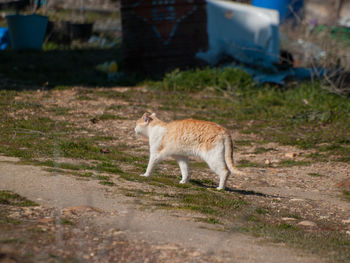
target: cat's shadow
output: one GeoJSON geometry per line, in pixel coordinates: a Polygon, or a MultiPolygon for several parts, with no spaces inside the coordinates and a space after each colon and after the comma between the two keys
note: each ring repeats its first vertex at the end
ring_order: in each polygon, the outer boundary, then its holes
{"type": "MultiPolygon", "coordinates": [[[[251,190],[234,189],[226,186],[225,191],[235,193],[240,195],[253,196],[265,197],[274,198],[281,198],[281,196],[271,195],[255,191],[251,190]]],[[[215,189],[216,191],[216,186],[213,184],[207,184],[195,179],[191,179],[190,181],[191,183],[196,185],[202,187],[213,190],[215,189]]]]}

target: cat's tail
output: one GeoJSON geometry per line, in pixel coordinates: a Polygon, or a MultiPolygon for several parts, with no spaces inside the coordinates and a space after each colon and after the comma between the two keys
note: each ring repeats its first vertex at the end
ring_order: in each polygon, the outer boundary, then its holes
{"type": "Polygon", "coordinates": [[[233,151],[233,142],[231,136],[228,134],[225,138],[224,146],[225,150],[224,155],[225,153],[225,161],[227,166],[232,174],[245,175],[245,173],[237,169],[234,164],[233,151]]]}

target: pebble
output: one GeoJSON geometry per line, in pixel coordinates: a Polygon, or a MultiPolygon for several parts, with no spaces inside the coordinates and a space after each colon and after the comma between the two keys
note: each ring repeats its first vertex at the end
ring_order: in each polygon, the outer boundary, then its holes
{"type": "Polygon", "coordinates": [[[293,218],[285,217],[281,219],[284,221],[294,221],[298,219],[293,218]]]}
{"type": "Polygon", "coordinates": [[[310,221],[304,220],[306,221],[302,221],[297,224],[301,226],[312,227],[316,227],[317,225],[317,224],[311,221],[310,221]]]}
{"type": "Polygon", "coordinates": [[[56,220],[52,217],[46,217],[39,219],[38,222],[41,223],[49,223],[54,221],[56,220]]]}
{"type": "Polygon", "coordinates": [[[294,158],[297,156],[297,153],[293,152],[288,152],[290,153],[286,153],[285,156],[285,157],[293,159],[294,158]]]}
{"type": "Polygon", "coordinates": [[[350,224],[350,219],[346,219],[348,220],[342,220],[342,223],[346,224],[350,224]]]}
{"type": "Polygon", "coordinates": [[[350,236],[350,231],[346,231],[346,234],[350,236]]]}
{"type": "Polygon", "coordinates": [[[300,199],[295,198],[288,200],[291,202],[303,202],[304,200],[305,199],[300,199]]]}
{"type": "Polygon", "coordinates": [[[0,249],[0,253],[6,254],[10,254],[15,252],[15,250],[10,246],[6,244],[5,244],[1,246],[0,249]]]}

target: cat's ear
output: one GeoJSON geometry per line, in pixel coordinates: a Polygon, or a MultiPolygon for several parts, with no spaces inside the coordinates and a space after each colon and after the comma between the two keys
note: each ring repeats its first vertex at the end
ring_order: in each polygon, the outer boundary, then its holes
{"type": "Polygon", "coordinates": [[[149,113],[145,113],[143,116],[143,118],[144,122],[148,123],[152,121],[153,120],[150,114],[149,113]]]}

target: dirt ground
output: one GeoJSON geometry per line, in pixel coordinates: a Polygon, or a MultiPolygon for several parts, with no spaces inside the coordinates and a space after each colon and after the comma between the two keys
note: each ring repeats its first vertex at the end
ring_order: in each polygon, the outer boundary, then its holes
{"type": "MultiPolygon", "coordinates": [[[[5,212],[9,218],[23,220],[20,229],[12,228],[3,233],[2,240],[9,240],[7,244],[1,246],[1,251],[9,259],[22,262],[29,253],[34,253],[33,262],[53,262],[57,259],[68,259],[68,263],[74,259],[84,262],[277,262],[323,262],[319,258],[306,255],[299,251],[293,251],[282,245],[278,245],[237,233],[222,232],[220,228],[204,223],[193,222],[191,213],[169,213],[164,211],[140,210],[140,205],[137,199],[127,198],[116,191],[103,187],[95,181],[78,181],[63,175],[52,177],[49,172],[43,171],[40,167],[19,165],[12,162],[16,160],[3,157],[0,165],[1,183],[0,188],[11,190],[29,198],[42,205],[38,207],[9,209],[5,212]],[[20,255],[15,247],[20,248],[20,255]],[[66,219],[61,223],[62,218],[66,219]]],[[[1,212],[5,213],[3,207],[1,212]]]]}
{"type": "MultiPolygon", "coordinates": [[[[138,182],[127,181],[116,175],[111,176],[115,187],[104,186],[93,180],[86,180],[55,171],[49,171],[42,167],[21,164],[19,159],[2,156],[0,160],[0,190],[10,190],[37,202],[41,206],[29,208],[19,208],[0,206],[2,214],[14,220],[21,220],[23,224],[13,226],[7,232],[1,231],[3,241],[0,245],[0,262],[179,262],[327,262],[327,260],[303,251],[290,248],[283,243],[278,243],[244,234],[226,230],[221,226],[195,221],[200,215],[187,211],[178,210],[158,209],[148,200],[138,196],[125,195],[125,189],[146,192],[156,191],[156,187],[138,182]]],[[[241,167],[247,175],[230,177],[228,181],[228,190],[241,195],[248,202],[280,212],[289,212],[280,218],[283,222],[312,231],[322,231],[326,228],[334,229],[350,236],[350,204],[342,195],[342,187],[350,177],[350,165],[346,163],[324,162],[313,162],[309,165],[288,167],[281,165],[284,160],[307,161],[307,156],[313,150],[301,150],[294,147],[268,143],[263,146],[272,150],[260,154],[257,150],[260,146],[254,142],[255,136],[232,131],[235,141],[254,141],[248,145],[237,145],[235,154],[236,162],[246,160],[264,165],[260,167],[241,167]],[[289,214],[303,214],[303,219],[287,216],[289,214]]],[[[148,143],[134,135],[134,127],[136,118],[145,111],[156,111],[159,118],[168,121],[175,118],[185,118],[187,113],[176,113],[158,109],[159,105],[145,106],[133,104],[126,100],[117,98],[99,97],[92,100],[77,99],[81,94],[81,89],[76,89],[51,91],[49,97],[46,91],[38,91],[33,100],[42,105],[41,114],[49,114],[48,109],[53,107],[69,109],[69,114],[50,117],[70,122],[104,136],[114,136],[113,140],[100,145],[104,149],[122,142],[129,153],[139,156],[148,156],[148,143]],[[104,114],[109,106],[118,106],[108,112],[121,117],[117,119],[90,121],[96,116],[104,114]]],[[[192,178],[197,179],[209,178],[215,182],[219,181],[207,167],[193,169],[192,178]]],[[[179,177],[179,169],[165,161],[158,169],[163,173],[179,177]]],[[[56,161],[78,163],[82,161],[55,156],[56,161]]],[[[12,115],[22,117],[32,113],[19,110],[12,115]]],[[[128,87],[113,89],[119,92],[128,91],[128,87]]],[[[15,98],[19,101],[27,101],[26,96],[15,98]]],[[[123,170],[133,169],[125,163],[123,170]]],[[[139,88],[140,96],[144,90],[139,88]]]]}

